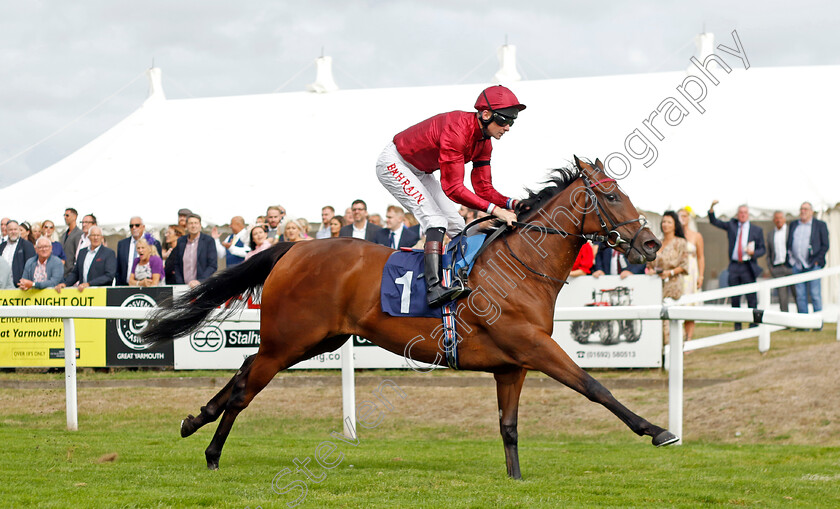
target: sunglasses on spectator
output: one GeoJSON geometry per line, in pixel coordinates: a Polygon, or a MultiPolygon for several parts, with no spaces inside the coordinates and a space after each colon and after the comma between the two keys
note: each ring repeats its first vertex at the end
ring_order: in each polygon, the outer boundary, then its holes
{"type": "Polygon", "coordinates": [[[129,224],[129,227],[132,228],[137,228],[143,225],[141,224],[129,224]]]}
{"type": "Polygon", "coordinates": [[[286,211],[284,210],[280,210],[279,213],[283,215],[287,214],[286,213],[286,211]]]}
{"type": "Polygon", "coordinates": [[[512,126],[514,123],[514,119],[506,116],[500,113],[494,111],[492,114],[492,120],[497,124],[502,127],[507,126],[512,126]]]}
{"type": "Polygon", "coordinates": [[[42,229],[54,229],[54,226],[50,226],[44,225],[43,224],[42,229]]]}

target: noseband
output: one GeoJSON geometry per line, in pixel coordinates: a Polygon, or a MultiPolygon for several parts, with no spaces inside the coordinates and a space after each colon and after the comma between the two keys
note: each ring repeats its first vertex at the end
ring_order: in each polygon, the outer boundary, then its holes
{"type": "MultiPolygon", "coordinates": [[[[595,203],[595,212],[601,227],[601,232],[597,233],[583,234],[583,228],[586,221],[587,211],[585,207],[581,223],[581,233],[572,233],[553,228],[515,221],[511,224],[518,227],[539,231],[546,234],[559,234],[565,236],[573,236],[596,242],[603,242],[614,249],[625,243],[632,249],[638,250],[634,244],[638,235],[647,225],[647,220],[641,214],[639,218],[618,223],[615,222],[609,212],[597,198],[593,188],[606,182],[615,182],[615,179],[607,178],[594,182],[583,170],[579,169],[580,178],[583,179],[588,199],[595,203]],[[642,224],[629,242],[625,241],[617,229],[622,226],[637,222],[642,224]]],[[[503,241],[512,257],[532,273],[559,283],[567,283],[567,281],[558,279],[539,272],[529,266],[512,251],[505,236],[503,241]]],[[[499,229],[503,230],[507,226],[503,226],[499,229]]]]}
{"type": "MultiPolygon", "coordinates": [[[[593,183],[587,174],[581,170],[581,178],[583,178],[588,197],[596,204],[595,212],[596,212],[603,234],[599,235],[594,235],[590,240],[598,239],[604,241],[609,247],[614,248],[618,247],[621,243],[627,243],[632,249],[636,249],[634,243],[638,235],[647,225],[646,219],[642,216],[636,219],[625,221],[617,224],[603,205],[596,197],[593,188],[605,182],[615,182],[615,179],[607,178],[593,183]],[[641,225],[629,243],[624,240],[616,228],[636,222],[642,223],[641,225]],[[609,223],[609,229],[604,219],[605,215],[609,223]]],[[[586,212],[585,210],[581,224],[581,235],[585,238],[588,238],[582,234],[583,225],[585,224],[586,212]]]]}

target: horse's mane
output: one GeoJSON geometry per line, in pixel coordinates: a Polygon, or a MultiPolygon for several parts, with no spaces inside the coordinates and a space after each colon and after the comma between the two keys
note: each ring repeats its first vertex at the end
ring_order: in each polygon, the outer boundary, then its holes
{"type": "MultiPolygon", "coordinates": [[[[547,179],[544,183],[546,186],[539,190],[535,191],[531,189],[525,188],[529,196],[521,200],[517,203],[515,210],[518,222],[525,222],[535,214],[547,203],[555,196],[563,191],[580,176],[580,170],[573,165],[562,168],[557,168],[550,171],[547,179]]],[[[504,224],[502,221],[497,219],[483,229],[479,232],[488,233],[504,224]]],[[[504,235],[511,232],[509,229],[504,235]]]]}
{"type": "Polygon", "coordinates": [[[522,222],[526,221],[539,210],[555,196],[564,190],[581,175],[578,168],[574,166],[569,166],[564,168],[559,168],[551,170],[545,183],[545,187],[537,191],[525,188],[528,193],[528,197],[518,202],[516,208],[517,219],[522,222]]]}

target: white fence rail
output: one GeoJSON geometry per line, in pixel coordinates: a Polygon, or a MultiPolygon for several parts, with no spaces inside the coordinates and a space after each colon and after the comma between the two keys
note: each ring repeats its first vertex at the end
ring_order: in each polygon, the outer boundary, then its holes
{"type": "MultiPolygon", "coordinates": [[[[752,337],[756,334],[748,330],[692,341],[683,346],[682,320],[758,323],[767,334],[766,348],[769,348],[769,332],[780,327],[811,328],[822,327],[823,321],[821,314],[784,313],[766,310],[771,288],[822,278],[840,273],[840,266],[758,283],[699,293],[681,300],[676,303],[701,302],[754,292],[764,295],[765,308],[760,309],[671,305],[561,308],[555,311],[555,321],[598,320],[670,320],[670,350],[666,353],[669,366],[669,429],[678,436],[682,437],[683,407],[683,352],[752,337]]],[[[65,350],[65,381],[68,430],[78,430],[78,425],[74,319],[124,319],[145,320],[155,308],[118,308],[96,307],[82,308],[67,306],[0,306],[0,317],[61,318],[64,324],[65,350]]],[[[348,340],[342,347],[342,386],[345,433],[349,433],[348,420],[355,429],[355,386],[353,374],[353,340],[348,340]]],[[[259,310],[244,310],[228,316],[227,320],[259,322],[259,310]]]]}

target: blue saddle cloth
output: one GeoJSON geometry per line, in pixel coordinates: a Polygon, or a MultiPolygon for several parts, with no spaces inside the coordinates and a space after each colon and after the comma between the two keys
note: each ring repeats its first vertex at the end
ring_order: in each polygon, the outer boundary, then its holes
{"type": "MultiPolygon", "coordinates": [[[[390,256],[383,269],[380,292],[382,311],[392,316],[411,317],[425,317],[442,318],[441,308],[429,308],[426,298],[426,284],[424,276],[424,256],[420,249],[410,251],[397,251],[390,256]]],[[[468,274],[474,263],[475,255],[485,238],[484,234],[467,237],[458,236],[450,243],[448,252],[442,256],[442,267],[450,267],[454,256],[455,262],[454,267],[456,271],[466,268],[468,274]]]]}
{"type": "Polygon", "coordinates": [[[486,239],[486,234],[477,234],[469,236],[458,235],[450,243],[447,249],[448,253],[453,256],[455,261],[454,268],[457,271],[465,267],[468,275],[470,273],[475,262],[475,257],[479,249],[486,239]]]}

